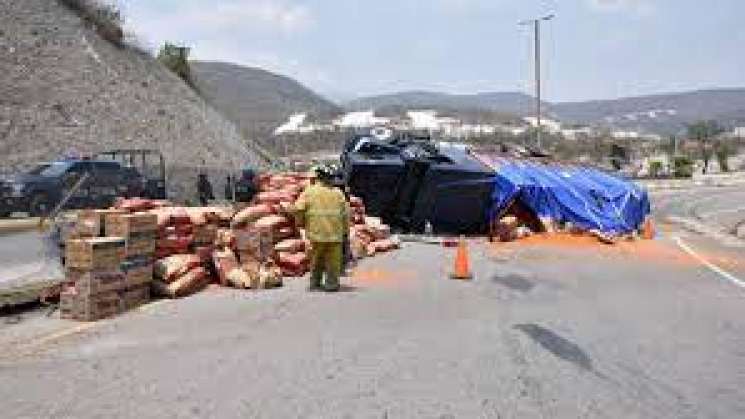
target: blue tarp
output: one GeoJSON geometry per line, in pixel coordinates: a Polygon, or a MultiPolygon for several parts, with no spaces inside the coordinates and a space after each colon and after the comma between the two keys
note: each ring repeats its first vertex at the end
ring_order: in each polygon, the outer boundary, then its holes
{"type": "Polygon", "coordinates": [[[597,230],[614,235],[628,233],[639,229],[650,212],[650,204],[647,192],[632,182],[611,175],[596,169],[580,166],[505,159],[499,158],[492,166],[496,170],[491,211],[491,217],[499,216],[513,201],[519,201],[541,218],[548,218],[560,223],[569,223],[586,230],[597,230]]]}

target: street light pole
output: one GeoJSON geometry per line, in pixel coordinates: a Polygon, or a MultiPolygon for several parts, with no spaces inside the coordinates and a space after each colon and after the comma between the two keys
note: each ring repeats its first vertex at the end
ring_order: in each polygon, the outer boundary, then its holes
{"type": "Polygon", "coordinates": [[[536,144],[538,149],[540,149],[542,145],[541,136],[542,131],[541,108],[541,47],[540,24],[543,21],[547,21],[552,19],[555,17],[554,13],[537,19],[532,19],[520,22],[519,24],[523,26],[532,25],[534,32],[534,40],[535,84],[536,112],[536,144]]]}

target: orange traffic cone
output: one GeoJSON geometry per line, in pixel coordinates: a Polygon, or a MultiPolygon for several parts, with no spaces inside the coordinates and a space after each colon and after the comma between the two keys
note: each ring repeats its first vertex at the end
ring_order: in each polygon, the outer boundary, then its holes
{"type": "Polygon", "coordinates": [[[472,279],[472,274],[470,270],[470,265],[467,247],[465,239],[461,236],[458,246],[456,254],[454,269],[453,273],[451,275],[451,279],[468,280],[472,279]]]}
{"type": "Polygon", "coordinates": [[[642,229],[642,235],[643,239],[650,240],[654,239],[656,235],[656,229],[654,223],[654,222],[651,218],[647,218],[644,223],[642,229]]]}

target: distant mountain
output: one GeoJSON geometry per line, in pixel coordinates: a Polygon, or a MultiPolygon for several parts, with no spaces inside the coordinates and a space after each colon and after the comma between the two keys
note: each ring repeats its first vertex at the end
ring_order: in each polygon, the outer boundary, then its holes
{"type": "Polygon", "coordinates": [[[703,90],[679,93],[663,94],[616,99],[554,104],[550,107],[552,113],[561,120],[582,123],[607,125],[619,128],[638,129],[665,134],[672,134],[684,129],[686,124],[703,119],[714,119],[727,126],[735,125],[745,120],[745,89],[725,89],[703,90]]]}
{"type": "MultiPolygon", "coordinates": [[[[546,114],[563,122],[604,126],[612,128],[644,131],[662,134],[673,134],[685,129],[686,124],[702,119],[714,119],[727,126],[745,124],[745,89],[714,89],[679,93],[664,94],[605,100],[559,103],[544,103],[546,114]]],[[[484,93],[469,95],[456,95],[443,93],[413,91],[362,98],[347,103],[345,107],[351,110],[375,109],[383,113],[396,109],[427,108],[450,111],[457,114],[476,110],[523,116],[533,115],[535,107],[534,97],[520,92],[495,93],[484,93]]]]}
{"type": "Polygon", "coordinates": [[[460,109],[481,110],[517,115],[525,115],[530,113],[535,105],[534,98],[524,93],[516,92],[482,93],[470,95],[451,94],[425,91],[410,91],[405,92],[362,98],[348,102],[345,107],[351,110],[360,110],[399,107],[426,109],[445,109],[456,110],[460,109]]]}
{"type": "Polygon", "coordinates": [[[237,123],[243,131],[265,143],[275,128],[285,122],[291,114],[299,112],[308,113],[311,117],[328,118],[342,112],[341,108],[292,79],[260,69],[219,62],[201,62],[195,61],[191,63],[192,74],[197,88],[205,98],[230,119],[237,123]]]}

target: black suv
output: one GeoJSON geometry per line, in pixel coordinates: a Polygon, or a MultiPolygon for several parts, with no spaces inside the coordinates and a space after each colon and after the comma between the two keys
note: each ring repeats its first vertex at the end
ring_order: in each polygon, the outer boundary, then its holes
{"type": "Polygon", "coordinates": [[[15,212],[25,212],[35,216],[47,215],[63,198],[71,195],[63,207],[70,209],[91,208],[102,208],[110,206],[116,197],[123,196],[128,197],[140,195],[145,185],[145,179],[132,167],[124,167],[119,163],[111,161],[85,160],[64,160],[47,163],[42,163],[27,173],[13,176],[0,181],[0,217],[6,217],[15,212]],[[80,179],[87,176],[74,193],[70,193],[80,179]]]}

